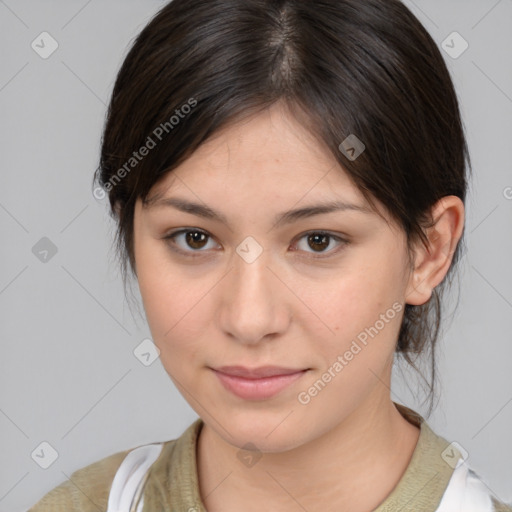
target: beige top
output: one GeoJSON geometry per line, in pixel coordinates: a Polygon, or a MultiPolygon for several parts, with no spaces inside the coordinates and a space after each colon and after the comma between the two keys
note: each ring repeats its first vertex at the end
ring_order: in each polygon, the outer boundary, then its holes
{"type": "MultiPolygon", "coordinates": [[[[410,409],[399,404],[395,404],[400,412],[406,419],[420,428],[420,435],[408,467],[392,492],[373,512],[419,511],[424,512],[435,512],[439,505],[454,469],[440,456],[450,443],[433,432],[422,417],[410,409]]],[[[165,442],[159,457],[150,468],[144,491],[144,501],[143,512],[180,511],[207,512],[199,491],[196,451],[198,435],[204,423],[199,417],[179,438],[165,442]]],[[[114,476],[119,466],[130,450],[126,450],[112,455],[74,472],[71,478],[49,492],[27,512],[95,512],[107,510],[109,493],[114,476]]],[[[491,498],[496,512],[512,512],[512,507],[491,498]]]]}

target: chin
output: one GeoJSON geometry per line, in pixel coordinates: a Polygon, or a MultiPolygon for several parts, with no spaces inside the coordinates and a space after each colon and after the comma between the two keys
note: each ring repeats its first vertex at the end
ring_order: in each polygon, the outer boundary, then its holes
{"type": "Polygon", "coordinates": [[[240,449],[255,449],[253,448],[244,448],[250,443],[255,446],[258,451],[265,453],[279,453],[293,449],[307,442],[304,422],[300,421],[292,414],[283,421],[286,416],[281,410],[276,414],[266,414],[262,411],[256,411],[252,413],[242,412],[232,415],[228,415],[226,421],[217,416],[219,423],[213,422],[215,432],[228,443],[240,449]],[[218,425],[226,425],[227,432],[218,425]]]}

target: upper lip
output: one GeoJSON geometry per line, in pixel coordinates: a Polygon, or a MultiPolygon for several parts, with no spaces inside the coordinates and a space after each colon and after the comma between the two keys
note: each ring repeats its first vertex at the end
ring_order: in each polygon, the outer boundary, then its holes
{"type": "Polygon", "coordinates": [[[288,375],[307,370],[305,369],[299,369],[274,366],[264,366],[251,369],[243,366],[223,366],[216,368],[212,368],[216,371],[229,375],[252,379],[276,376],[281,375],[288,375]]]}

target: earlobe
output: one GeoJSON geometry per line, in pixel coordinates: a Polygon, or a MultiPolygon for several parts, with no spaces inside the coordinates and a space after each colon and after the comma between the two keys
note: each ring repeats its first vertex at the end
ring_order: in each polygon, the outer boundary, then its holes
{"type": "Polygon", "coordinates": [[[435,224],[431,227],[427,228],[425,232],[428,238],[428,250],[422,243],[418,242],[414,256],[414,268],[410,275],[408,284],[406,289],[405,302],[412,305],[421,305],[428,302],[435,287],[442,282],[450,267],[456,247],[462,235],[464,223],[464,203],[456,196],[445,196],[434,205],[431,212],[435,224]]]}

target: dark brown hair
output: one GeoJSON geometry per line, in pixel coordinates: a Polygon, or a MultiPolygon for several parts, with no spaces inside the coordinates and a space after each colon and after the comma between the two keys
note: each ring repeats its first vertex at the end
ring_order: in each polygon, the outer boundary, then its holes
{"type": "MultiPolygon", "coordinates": [[[[376,197],[405,231],[410,245],[418,240],[427,245],[424,229],[431,224],[430,209],[442,196],[453,195],[465,200],[470,161],[456,94],[448,70],[436,44],[415,16],[399,0],[174,0],[162,8],[135,39],[117,75],[103,133],[100,162],[94,177],[109,195],[111,213],[117,222],[117,249],[125,285],[128,265],[136,276],[133,246],[134,205],[139,197],[145,204],[151,187],[182,162],[220,128],[282,101],[314,137],[326,145],[371,205],[376,197]],[[364,143],[366,150],[355,160],[348,158],[338,147],[352,133],[364,143]]],[[[431,383],[423,378],[430,390],[430,414],[435,380],[435,347],[441,323],[441,293],[460,255],[463,239],[459,241],[446,279],[434,289],[431,299],[422,306],[406,305],[396,351],[417,370],[414,362],[419,354],[430,353],[431,383]]]]}

